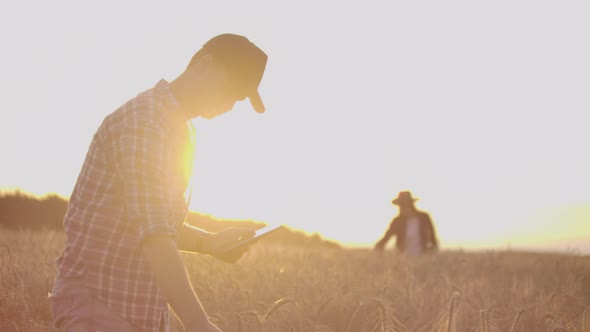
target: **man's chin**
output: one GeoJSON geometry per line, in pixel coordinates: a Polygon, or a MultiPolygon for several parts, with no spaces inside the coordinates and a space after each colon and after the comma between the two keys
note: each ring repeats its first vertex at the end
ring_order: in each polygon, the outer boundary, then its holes
{"type": "Polygon", "coordinates": [[[209,120],[218,117],[220,115],[219,113],[211,112],[206,112],[202,114],[200,114],[200,117],[209,120]]]}
{"type": "Polygon", "coordinates": [[[220,117],[220,116],[225,114],[229,112],[232,109],[229,109],[229,110],[213,112],[209,112],[205,114],[201,115],[201,117],[208,120],[220,117]]]}

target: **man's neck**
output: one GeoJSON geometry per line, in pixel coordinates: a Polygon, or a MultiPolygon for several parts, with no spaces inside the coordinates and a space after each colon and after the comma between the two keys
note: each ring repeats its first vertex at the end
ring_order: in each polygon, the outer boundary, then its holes
{"type": "Polygon", "coordinates": [[[192,106],[194,98],[195,92],[193,91],[189,91],[188,86],[183,80],[182,75],[177,78],[169,83],[171,90],[177,100],[179,107],[178,111],[181,113],[184,118],[188,121],[198,116],[197,112],[193,111],[199,108],[192,106]]]}
{"type": "Polygon", "coordinates": [[[406,217],[412,217],[418,215],[418,214],[416,209],[410,209],[412,210],[408,210],[401,212],[400,211],[400,215],[406,217]]]}

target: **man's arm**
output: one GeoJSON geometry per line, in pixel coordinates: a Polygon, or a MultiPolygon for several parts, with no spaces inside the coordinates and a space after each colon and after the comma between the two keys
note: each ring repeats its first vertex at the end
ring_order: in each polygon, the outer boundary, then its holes
{"type": "Polygon", "coordinates": [[[153,235],[148,237],[142,242],[141,249],[142,253],[150,265],[155,277],[157,283],[164,297],[181,320],[187,330],[197,330],[201,329],[205,331],[218,331],[210,321],[203,307],[191,285],[184,265],[177,248],[173,239],[165,235],[153,235]]]}
{"type": "Polygon", "coordinates": [[[396,226],[395,228],[396,222],[395,224],[396,220],[395,217],[390,224],[388,229],[381,239],[375,244],[375,249],[380,250],[382,250],[391,237],[395,234],[396,230],[396,226]]]}
{"type": "Polygon", "coordinates": [[[424,214],[428,229],[428,234],[430,245],[431,243],[430,249],[437,249],[438,247],[438,243],[435,232],[432,220],[428,214],[424,214]]]}
{"type": "Polygon", "coordinates": [[[220,331],[209,320],[189,281],[185,267],[173,239],[177,234],[174,221],[178,216],[171,204],[181,191],[179,186],[170,186],[178,182],[176,177],[171,178],[171,174],[176,174],[181,168],[178,160],[182,160],[176,152],[178,143],[166,127],[152,121],[140,119],[130,124],[114,141],[115,165],[121,174],[122,184],[122,192],[128,219],[137,224],[137,235],[140,240],[140,251],[150,266],[157,284],[166,300],[182,321],[187,331],[220,331]]]}
{"type": "Polygon", "coordinates": [[[204,242],[206,242],[211,233],[205,231],[199,228],[193,226],[185,222],[182,226],[180,232],[179,232],[177,241],[178,249],[184,251],[198,253],[207,253],[206,246],[204,242]]]}
{"type": "Polygon", "coordinates": [[[178,237],[178,249],[183,251],[200,253],[210,255],[225,262],[232,263],[238,260],[248,250],[247,246],[236,248],[235,250],[225,251],[226,248],[232,247],[236,244],[252,238],[256,234],[252,229],[240,228],[229,228],[217,233],[210,233],[189,224],[184,223],[178,237]]]}

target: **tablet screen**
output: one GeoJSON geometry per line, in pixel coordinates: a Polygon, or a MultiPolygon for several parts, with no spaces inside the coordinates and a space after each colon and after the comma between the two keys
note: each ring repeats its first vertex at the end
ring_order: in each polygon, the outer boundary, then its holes
{"type": "Polygon", "coordinates": [[[282,228],[282,226],[273,226],[271,227],[266,227],[262,229],[256,231],[255,236],[252,238],[243,242],[240,242],[232,246],[225,250],[225,251],[229,251],[242,246],[247,245],[253,244],[261,238],[274,232],[282,228]]]}

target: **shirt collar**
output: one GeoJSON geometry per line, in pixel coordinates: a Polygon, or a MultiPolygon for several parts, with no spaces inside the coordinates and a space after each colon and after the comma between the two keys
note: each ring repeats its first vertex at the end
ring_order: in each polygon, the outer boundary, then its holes
{"type": "Polygon", "coordinates": [[[161,100],[161,107],[167,112],[172,115],[174,119],[180,120],[184,122],[190,122],[183,114],[180,109],[180,104],[177,98],[174,94],[171,88],[169,83],[164,79],[162,79],[156,84],[155,89],[156,93],[160,96],[161,100]]]}

